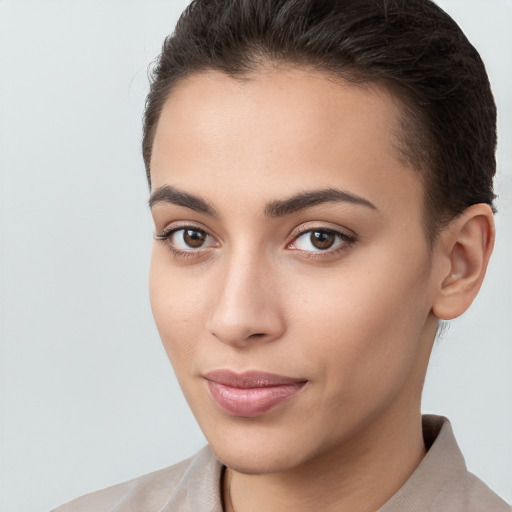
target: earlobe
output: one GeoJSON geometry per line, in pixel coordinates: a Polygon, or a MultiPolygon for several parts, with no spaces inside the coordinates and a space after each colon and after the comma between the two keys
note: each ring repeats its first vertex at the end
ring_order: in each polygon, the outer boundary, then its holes
{"type": "Polygon", "coordinates": [[[458,317],[468,309],[480,289],[494,244],[495,232],[492,208],[486,204],[476,204],[465,210],[463,214],[454,219],[443,231],[438,242],[442,244],[443,254],[439,257],[443,260],[441,263],[442,273],[439,278],[439,283],[432,309],[434,315],[443,320],[448,320],[458,317]]]}

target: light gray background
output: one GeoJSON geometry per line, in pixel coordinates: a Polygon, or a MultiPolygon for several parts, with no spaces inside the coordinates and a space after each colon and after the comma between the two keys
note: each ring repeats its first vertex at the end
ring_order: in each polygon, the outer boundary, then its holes
{"type": "MultiPolygon", "coordinates": [[[[4,0],[0,2],[0,181],[1,198],[0,493],[0,512],[45,511],[76,496],[176,462],[197,450],[205,442],[185,403],[160,343],[151,316],[146,285],[152,228],[146,205],[147,190],[140,150],[140,120],[147,87],[146,70],[187,1],[74,0],[42,1],[4,0]]],[[[444,0],[440,3],[459,21],[486,61],[500,111],[498,242],[487,280],[475,305],[462,320],[453,322],[434,352],[424,395],[424,411],[449,415],[469,467],[507,500],[512,501],[512,194],[512,2],[508,0],[444,0]]]]}

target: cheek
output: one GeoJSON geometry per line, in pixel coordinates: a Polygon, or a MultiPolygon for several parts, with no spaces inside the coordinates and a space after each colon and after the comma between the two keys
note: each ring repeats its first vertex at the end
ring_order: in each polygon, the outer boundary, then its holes
{"type": "Polygon", "coordinates": [[[176,372],[180,372],[179,366],[192,358],[195,346],[200,338],[200,329],[203,322],[204,301],[205,295],[198,282],[184,278],[183,273],[174,271],[168,260],[169,256],[166,249],[155,247],[152,255],[149,280],[151,306],[156,325],[166,352],[176,372]]]}
{"type": "Polygon", "coordinates": [[[364,396],[381,396],[400,386],[405,380],[416,362],[418,347],[429,311],[428,300],[426,296],[427,281],[423,263],[408,268],[394,262],[397,258],[385,260],[381,250],[379,266],[371,266],[369,261],[346,268],[324,280],[312,279],[303,289],[309,289],[308,297],[298,302],[299,306],[296,310],[297,326],[303,331],[296,336],[303,340],[303,355],[322,371],[317,377],[324,382],[329,396],[336,395],[339,400],[359,400],[364,396]]]}

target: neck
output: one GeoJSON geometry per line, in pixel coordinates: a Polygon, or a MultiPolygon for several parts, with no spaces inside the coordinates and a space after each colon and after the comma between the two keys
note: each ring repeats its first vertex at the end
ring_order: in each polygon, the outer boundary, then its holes
{"type": "Polygon", "coordinates": [[[373,512],[386,503],[406,481],[426,454],[422,434],[419,404],[417,410],[397,415],[396,410],[386,410],[386,417],[381,417],[359,433],[356,439],[351,438],[347,446],[341,446],[290,470],[271,474],[251,475],[238,473],[228,469],[224,479],[225,512],[254,512],[264,510],[285,512],[289,511],[300,512],[319,510],[326,512],[373,512]]]}

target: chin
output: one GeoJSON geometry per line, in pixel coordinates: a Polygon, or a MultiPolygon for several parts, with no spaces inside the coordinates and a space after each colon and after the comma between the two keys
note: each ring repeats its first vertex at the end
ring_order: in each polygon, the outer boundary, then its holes
{"type": "Polygon", "coordinates": [[[245,474],[256,475],[276,473],[288,470],[293,468],[300,464],[300,460],[296,453],[285,453],[280,446],[278,451],[275,446],[266,446],[250,448],[234,443],[230,446],[225,445],[229,443],[219,442],[210,445],[215,456],[226,466],[239,473],[245,474]]]}
{"type": "Polygon", "coordinates": [[[303,463],[316,457],[322,452],[322,445],[312,431],[303,424],[301,429],[298,425],[290,425],[269,421],[257,421],[239,418],[233,422],[220,421],[206,425],[203,430],[213,452],[218,459],[226,466],[235,471],[245,474],[267,474],[285,471],[298,467],[303,463]]]}

